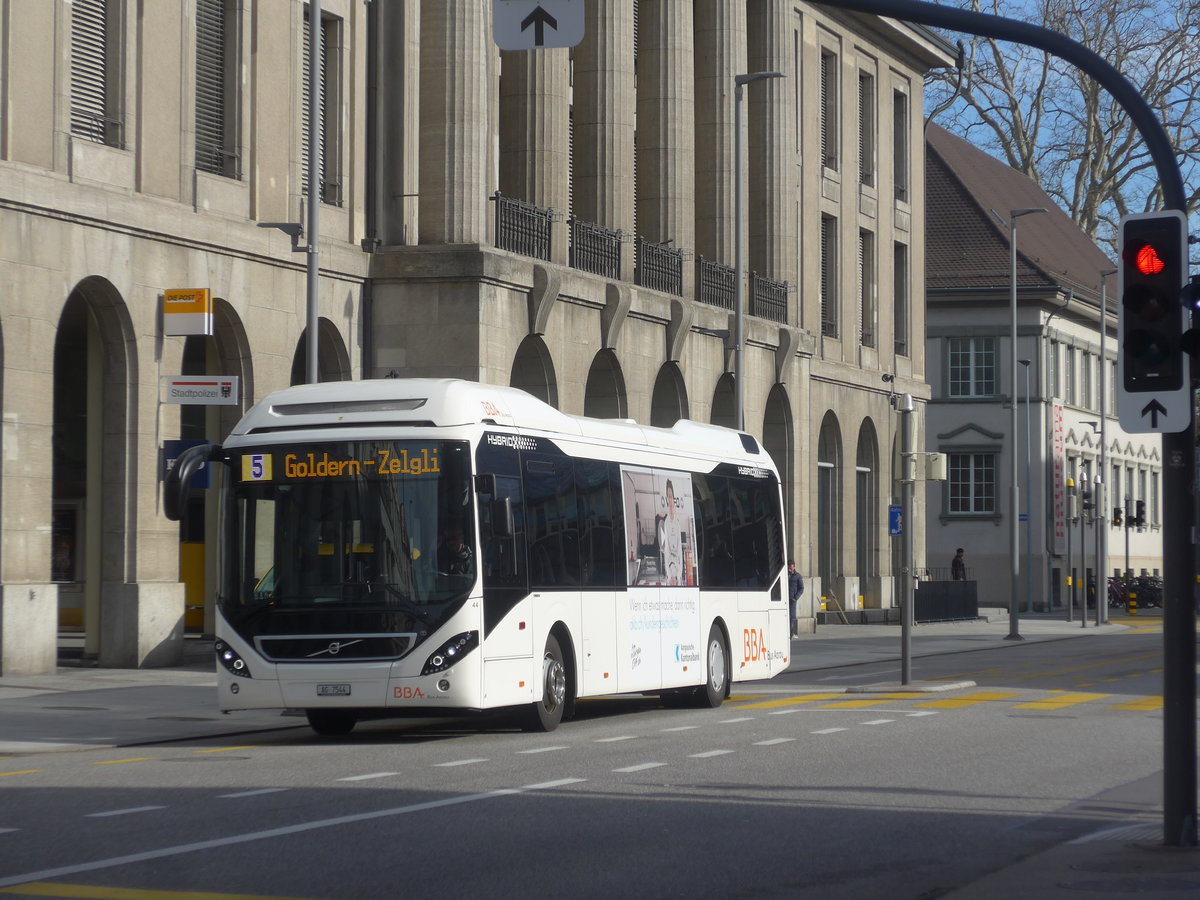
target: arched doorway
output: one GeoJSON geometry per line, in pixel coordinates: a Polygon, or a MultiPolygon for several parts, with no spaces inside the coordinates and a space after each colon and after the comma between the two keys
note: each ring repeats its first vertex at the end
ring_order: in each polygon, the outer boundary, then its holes
{"type": "MultiPolygon", "coordinates": [[[[137,382],[136,358],[129,354],[134,342],[128,311],[116,288],[104,278],[90,277],[80,282],[68,297],[58,322],[53,361],[53,420],[51,434],[52,482],[52,580],[58,583],[59,628],[82,635],[82,641],[65,646],[62,652],[94,659],[102,655],[101,634],[103,584],[129,582],[135,560],[127,541],[138,532],[129,517],[135,514],[136,504],[127,502],[129,410],[135,409],[132,386],[137,382]]],[[[129,664],[124,659],[112,664],[129,664]]]]}
{"type": "Polygon", "coordinates": [[[676,421],[687,417],[688,404],[685,384],[677,364],[669,361],[661,367],[655,381],[651,401],[651,425],[658,427],[671,427],[676,421]]]}
{"type": "Polygon", "coordinates": [[[873,423],[866,419],[860,428],[856,454],[855,500],[856,520],[856,573],[860,580],[860,590],[873,583],[872,579],[880,574],[878,537],[879,533],[879,452],[877,435],[873,423]]]}
{"type": "MultiPolygon", "coordinates": [[[[345,344],[335,324],[326,318],[319,318],[317,327],[318,343],[318,381],[324,383],[351,379],[349,356],[345,344]]],[[[308,337],[306,328],[302,333],[293,358],[291,373],[291,385],[307,384],[308,337]]]]}
{"type": "Polygon", "coordinates": [[[841,576],[841,536],[842,516],[841,489],[842,454],[839,422],[833,412],[827,412],[822,422],[818,440],[817,467],[817,512],[815,524],[817,549],[816,567],[825,593],[833,590],[837,578],[841,576]]]}
{"type": "Polygon", "coordinates": [[[710,420],[712,424],[734,429],[738,428],[735,410],[734,378],[732,374],[726,373],[719,378],[713,395],[712,408],[710,420]]]}
{"type": "Polygon", "coordinates": [[[782,383],[772,387],[767,399],[763,425],[763,446],[774,462],[779,473],[783,497],[784,517],[791,546],[788,550],[789,557],[795,554],[796,543],[794,528],[795,467],[793,450],[792,421],[787,393],[782,383]]]}
{"type": "Polygon", "coordinates": [[[510,386],[526,391],[554,408],[558,408],[558,397],[555,371],[549,352],[540,336],[531,334],[524,339],[518,349],[514,359],[510,380],[510,386]]]}
{"type": "Polygon", "coordinates": [[[584,415],[593,417],[617,419],[626,418],[628,414],[625,384],[616,355],[611,349],[605,349],[596,355],[590,368],[585,388],[584,415]]]}

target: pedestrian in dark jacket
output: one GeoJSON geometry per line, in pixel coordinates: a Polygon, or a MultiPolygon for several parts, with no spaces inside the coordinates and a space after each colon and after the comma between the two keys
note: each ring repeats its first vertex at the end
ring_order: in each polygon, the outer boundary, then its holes
{"type": "Polygon", "coordinates": [[[964,557],[964,549],[960,547],[956,549],[956,554],[952,561],[951,568],[951,572],[952,580],[959,581],[966,581],[966,573],[964,557]]]}
{"type": "Polygon", "coordinates": [[[796,570],[794,560],[790,560],[788,564],[789,609],[790,613],[789,624],[790,633],[793,637],[797,635],[796,622],[797,602],[805,590],[801,574],[796,570]]]}

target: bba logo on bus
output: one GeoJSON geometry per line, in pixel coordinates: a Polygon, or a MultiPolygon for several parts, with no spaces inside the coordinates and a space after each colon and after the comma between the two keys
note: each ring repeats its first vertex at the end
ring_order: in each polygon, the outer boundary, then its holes
{"type": "Polygon", "coordinates": [[[744,661],[755,662],[768,659],[768,651],[763,630],[759,629],[743,629],[744,661]]]}

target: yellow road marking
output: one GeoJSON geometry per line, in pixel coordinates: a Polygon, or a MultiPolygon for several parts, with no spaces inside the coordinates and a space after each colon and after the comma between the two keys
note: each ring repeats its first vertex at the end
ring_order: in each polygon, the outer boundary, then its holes
{"type": "Polygon", "coordinates": [[[1110,694],[1075,693],[1059,693],[1054,696],[1035,701],[1015,705],[1013,709],[1058,710],[1070,706],[1110,697],[1110,694]]]}
{"type": "Polygon", "coordinates": [[[131,758],[94,762],[93,765],[113,765],[137,762],[140,761],[147,761],[153,759],[152,757],[142,757],[138,758],[131,758]]]}
{"type": "Polygon", "coordinates": [[[822,700],[844,697],[844,692],[836,693],[817,693],[783,697],[760,702],[741,705],[737,706],[738,710],[751,709],[769,709],[802,704],[822,700]]]}
{"type": "MultiPolygon", "coordinates": [[[[859,709],[889,703],[899,698],[886,699],[875,697],[875,698],[856,700],[844,700],[839,702],[822,704],[819,709],[859,709]]],[[[906,696],[911,698],[911,694],[906,696]]]]}
{"type": "Polygon", "coordinates": [[[1110,708],[1120,710],[1143,711],[1152,711],[1162,709],[1164,704],[1163,697],[1160,696],[1156,697],[1147,697],[1137,700],[1115,705],[1110,708]]]}
{"type": "Polygon", "coordinates": [[[922,708],[955,709],[983,703],[1003,700],[1018,696],[1019,693],[995,691],[983,691],[957,697],[938,700],[917,704],[916,706],[922,708]]]}
{"type": "Polygon", "coordinates": [[[15,770],[17,771],[0,772],[0,777],[15,776],[33,774],[41,773],[44,770],[15,770]]]}
{"type": "Polygon", "coordinates": [[[299,898],[287,898],[275,896],[187,891],[168,891],[69,884],[65,883],[34,882],[22,885],[0,889],[0,893],[15,894],[40,897],[75,898],[82,900],[299,900],[299,898]]]}

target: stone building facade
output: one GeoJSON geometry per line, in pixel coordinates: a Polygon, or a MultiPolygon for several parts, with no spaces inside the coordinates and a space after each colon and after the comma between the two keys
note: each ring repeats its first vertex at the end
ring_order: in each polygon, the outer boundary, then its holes
{"type": "MultiPolygon", "coordinates": [[[[780,72],[743,88],[745,203],[744,424],[776,457],[784,477],[792,552],[810,585],[802,617],[811,624],[815,597],[886,606],[894,604],[886,506],[898,494],[893,389],[925,399],[922,74],[953,62],[951,48],[925,30],[823,6],[768,0],[586,0],[584,41],[575,48],[501,53],[492,40],[492,3],[481,0],[323,0],[318,338],[320,378],[452,375],[522,387],[566,411],[668,424],[680,417],[735,424],[735,75],[780,72]]],[[[178,659],[185,630],[210,631],[215,505],[201,491],[181,527],[163,517],[160,488],[167,440],[221,439],[242,410],[272,390],[303,379],[307,315],[304,243],[307,144],[307,5],[295,0],[0,0],[0,399],[0,675],[46,671],[55,665],[61,629],[77,629],[100,666],[168,665],[178,659]],[[206,287],[214,300],[211,336],[164,335],[164,291],[206,287]],[[184,406],[166,402],[165,377],[237,376],[236,406],[184,406]]]]}

